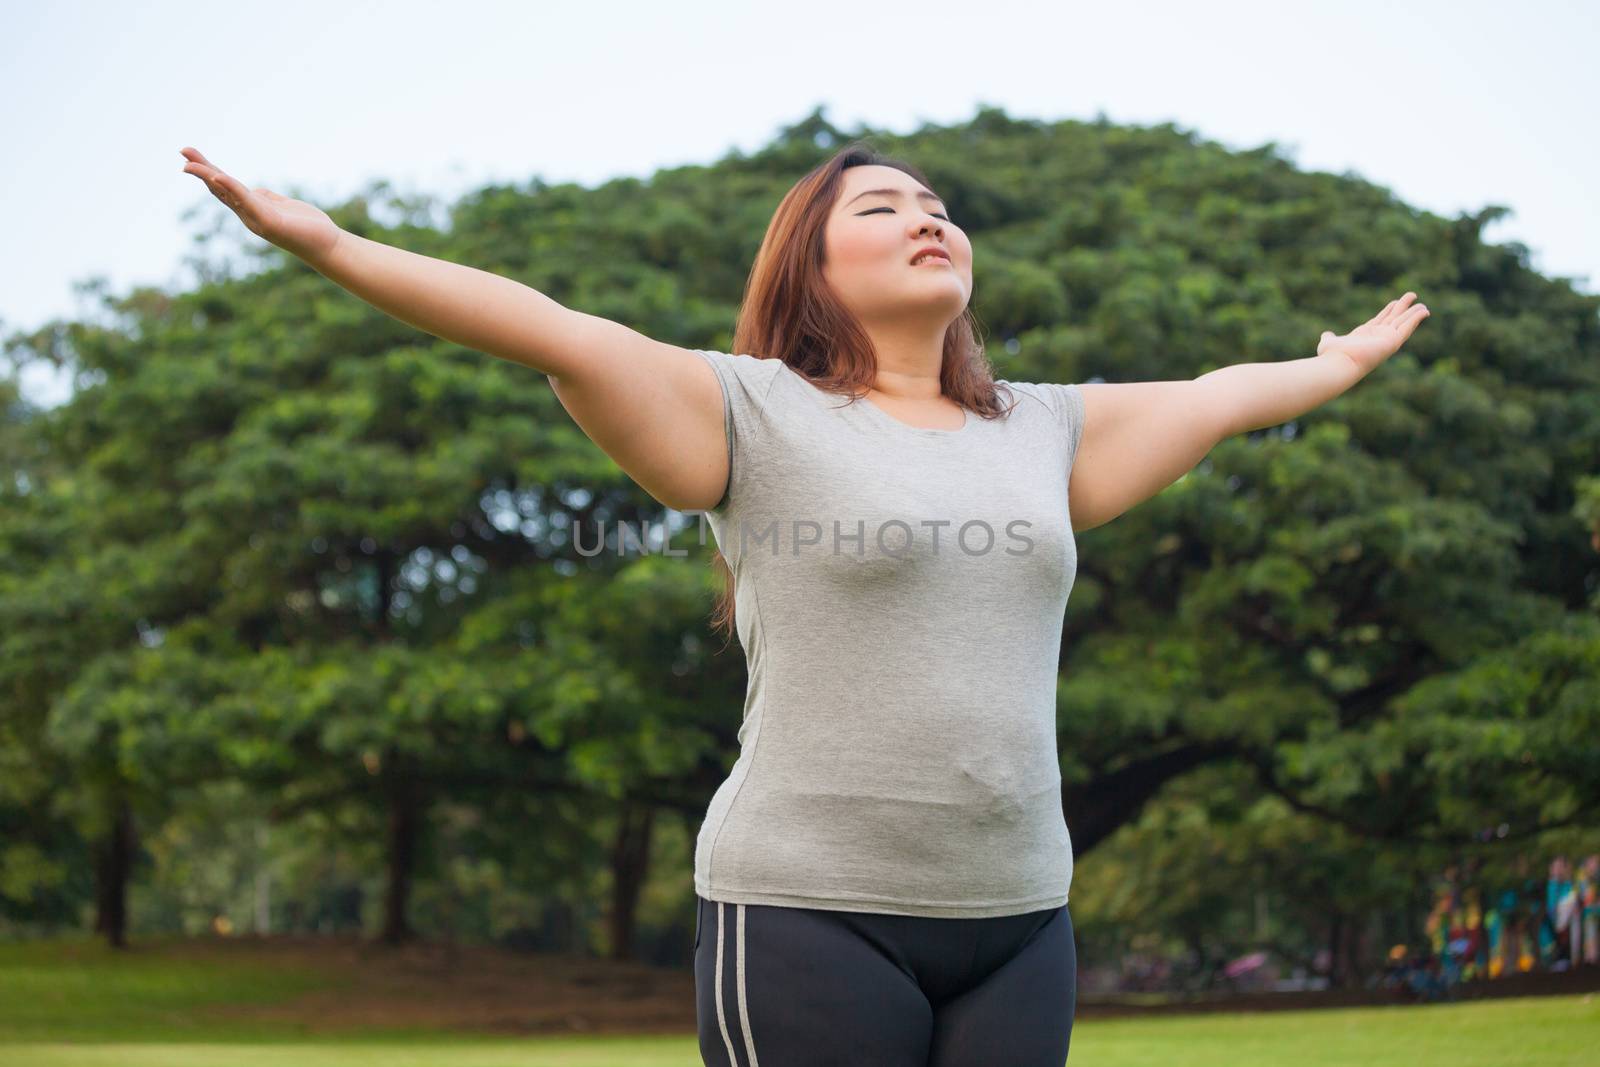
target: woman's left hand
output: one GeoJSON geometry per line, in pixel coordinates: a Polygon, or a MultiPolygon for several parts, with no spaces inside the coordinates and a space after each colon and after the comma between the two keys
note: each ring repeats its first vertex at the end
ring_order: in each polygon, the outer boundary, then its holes
{"type": "Polygon", "coordinates": [[[1432,313],[1421,303],[1412,304],[1416,297],[1415,292],[1408,292],[1391,302],[1373,318],[1344,335],[1336,335],[1331,331],[1323,331],[1317,350],[1319,356],[1331,350],[1343,351],[1359,368],[1364,376],[1397,351],[1412,334],[1420,322],[1432,313]]]}

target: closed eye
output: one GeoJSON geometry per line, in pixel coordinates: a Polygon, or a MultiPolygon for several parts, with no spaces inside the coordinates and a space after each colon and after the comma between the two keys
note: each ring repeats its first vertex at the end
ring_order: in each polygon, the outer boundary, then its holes
{"type": "MultiPolygon", "coordinates": [[[[870,214],[882,211],[886,211],[893,212],[893,209],[888,207],[882,207],[858,213],[858,215],[863,215],[870,214]]],[[[951,221],[946,215],[939,213],[933,213],[935,217],[943,219],[945,221],[951,221]]]]}

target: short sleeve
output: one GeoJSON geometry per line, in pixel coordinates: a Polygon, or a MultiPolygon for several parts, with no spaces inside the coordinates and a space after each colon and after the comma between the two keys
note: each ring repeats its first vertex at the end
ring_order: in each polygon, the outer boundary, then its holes
{"type": "Polygon", "coordinates": [[[729,463],[729,478],[723,497],[708,511],[721,513],[737,505],[743,494],[742,490],[753,467],[764,436],[766,398],[777,376],[783,369],[779,360],[695,349],[695,353],[709,365],[717,377],[722,393],[725,438],[729,463]]]}
{"type": "Polygon", "coordinates": [[[1069,477],[1081,440],[1084,423],[1084,400],[1079,385],[1069,383],[1007,382],[1010,386],[1017,388],[1041,402],[1049,411],[1055,437],[1062,449],[1064,457],[1063,469],[1069,477]]]}
{"type": "Polygon", "coordinates": [[[1084,425],[1085,405],[1080,387],[1076,384],[1052,384],[1057,401],[1059,417],[1062,421],[1063,439],[1067,447],[1066,467],[1070,473],[1081,439],[1084,425]]]}

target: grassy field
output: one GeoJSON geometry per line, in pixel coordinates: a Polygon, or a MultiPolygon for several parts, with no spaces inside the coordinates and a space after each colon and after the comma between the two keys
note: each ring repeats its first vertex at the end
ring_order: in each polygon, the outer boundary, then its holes
{"type": "MultiPolygon", "coordinates": [[[[485,954],[389,954],[353,945],[332,953],[303,946],[289,951],[173,942],[143,944],[121,957],[93,942],[0,945],[0,1062],[9,1067],[269,1067],[350,1067],[383,1064],[387,1067],[694,1067],[700,1063],[693,1027],[692,980],[688,975],[593,961],[566,962],[485,954]],[[682,1022],[646,1034],[537,1034],[559,1020],[595,1028],[648,1027],[659,1005],[682,1022]],[[574,998],[639,1005],[630,1019],[573,1014],[574,998]],[[542,1021],[533,1004],[558,1013],[542,1021]],[[659,988],[641,984],[651,975],[662,980],[659,988]],[[568,1000],[552,991],[562,981],[568,1000]]],[[[1492,1000],[1449,1005],[1077,1020],[1070,1063],[1107,1067],[1158,1064],[1169,1067],[1386,1065],[1469,1067],[1594,1064],[1600,1055],[1600,995],[1492,1000]]]]}

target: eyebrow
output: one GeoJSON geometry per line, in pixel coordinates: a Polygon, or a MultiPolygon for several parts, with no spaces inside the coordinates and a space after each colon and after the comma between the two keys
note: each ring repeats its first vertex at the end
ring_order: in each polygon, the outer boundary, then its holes
{"type": "MultiPolygon", "coordinates": [[[[884,195],[892,198],[904,195],[900,190],[884,188],[863,191],[847,202],[846,206],[862,197],[872,195],[884,195]]],[[[943,202],[941,198],[929,192],[918,190],[916,194],[919,198],[929,200],[942,205],[943,202]]]]}

